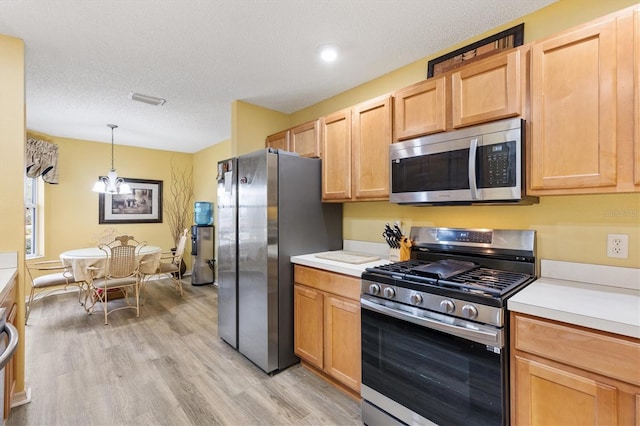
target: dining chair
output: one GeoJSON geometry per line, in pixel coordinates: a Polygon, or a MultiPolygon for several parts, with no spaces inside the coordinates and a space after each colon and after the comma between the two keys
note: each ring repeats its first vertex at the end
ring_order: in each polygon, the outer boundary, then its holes
{"type": "Polygon", "coordinates": [[[28,298],[26,302],[25,319],[25,324],[27,324],[31,311],[35,304],[53,293],[58,292],[66,291],[69,285],[74,285],[79,287],[79,293],[78,300],[81,304],[81,297],[83,288],[87,283],[84,281],[77,281],[74,277],[69,267],[67,267],[59,260],[50,260],[48,261],[27,262],[26,265],[27,272],[31,281],[31,290],[28,298]]]}
{"type": "Polygon", "coordinates": [[[163,275],[169,276],[174,284],[177,292],[183,297],[182,276],[181,266],[187,239],[188,229],[184,229],[180,236],[176,249],[170,252],[164,252],[161,254],[160,261],[156,270],[154,273],[149,275],[143,284],[143,303],[144,303],[146,291],[145,292],[146,283],[154,276],[158,276],[158,278],[163,275]]]}
{"type": "Polygon", "coordinates": [[[140,291],[141,275],[139,271],[140,259],[140,250],[145,246],[147,242],[138,242],[131,236],[124,235],[116,237],[110,244],[101,244],[97,247],[105,252],[106,260],[102,268],[90,267],[92,277],[90,281],[87,297],[91,299],[89,307],[85,305],[88,312],[93,313],[96,304],[100,303],[103,309],[105,324],[108,324],[108,314],[123,309],[134,309],[138,318],[140,313],[140,291]],[[118,290],[123,292],[125,305],[110,309],[108,307],[109,295],[118,290]]]}

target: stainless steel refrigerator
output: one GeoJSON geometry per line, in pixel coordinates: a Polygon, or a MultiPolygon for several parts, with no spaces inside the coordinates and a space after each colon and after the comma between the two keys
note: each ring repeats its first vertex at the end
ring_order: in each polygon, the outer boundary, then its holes
{"type": "Polygon", "coordinates": [[[267,373],[277,372],[299,361],[294,353],[293,330],[293,266],[290,262],[290,256],[342,248],[342,204],[322,204],[321,199],[321,164],[319,159],[302,158],[294,154],[265,149],[218,163],[218,335],[267,373]]]}
{"type": "Polygon", "coordinates": [[[214,280],[214,269],[215,265],[214,254],[215,249],[214,232],[214,226],[210,225],[195,225],[191,227],[192,241],[192,246],[191,250],[192,258],[192,270],[191,281],[192,285],[198,285],[213,284],[214,280]]]}

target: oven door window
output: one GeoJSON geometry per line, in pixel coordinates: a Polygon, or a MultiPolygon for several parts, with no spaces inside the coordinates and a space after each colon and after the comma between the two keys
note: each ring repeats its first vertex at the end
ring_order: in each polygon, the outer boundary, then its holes
{"type": "Polygon", "coordinates": [[[485,345],[477,343],[367,310],[362,308],[362,383],[420,415],[440,425],[503,425],[503,406],[505,400],[502,370],[505,361],[502,355],[489,350],[485,345]]]}
{"type": "Polygon", "coordinates": [[[461,190],[470,188],[469,177],[469,155],[469,148],[422,155],[414,157],[405,158],[391,162],[392,184],[392,192],[397,193],[432,191],[461,190]]]}

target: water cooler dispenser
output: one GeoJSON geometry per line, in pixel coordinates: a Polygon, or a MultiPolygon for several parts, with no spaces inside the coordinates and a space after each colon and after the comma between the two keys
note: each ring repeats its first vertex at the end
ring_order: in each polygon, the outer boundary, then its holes
{"type": "Polygon", "coordinates": [[[213,207],[211,202],[196,202],[194,208],[194,219],[195,225],[191,226],[192,246],[191,251],[193,268],[191,278],[192,285],[200,285],[213,284],[214,280],[215,257],[214,254],[214,233],[215,229],[213,225],[213,207]]]}

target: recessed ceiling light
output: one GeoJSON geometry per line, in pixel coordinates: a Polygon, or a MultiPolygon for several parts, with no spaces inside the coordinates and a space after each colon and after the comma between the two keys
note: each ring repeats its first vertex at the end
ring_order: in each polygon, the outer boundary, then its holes
{"type": "Polygon", "coordinates": [[[336,46],[334,45],[325,45],[320,47],[319,51],[320,53],[320,57],[323,61],[328,63],[333,62],[337,59],[338,54],[338,50],[336,46]]]}
{"type": "Polygon", "coordinates": [[[132,92],[128,92],[128,98],[131,100],[137,101],[153,105],[160,106],[165,105],[166,99],[150,96],[132,92]]]}

